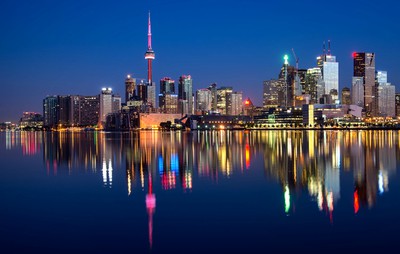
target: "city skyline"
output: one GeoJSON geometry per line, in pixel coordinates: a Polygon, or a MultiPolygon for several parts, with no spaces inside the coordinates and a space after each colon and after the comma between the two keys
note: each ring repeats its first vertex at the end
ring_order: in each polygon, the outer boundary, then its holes
{"type": "Polygon", "coordinates": [[[353,58],[352,52],[373,52],[378,56],[376,70],[388,71],[388,79],[395,87],[400,79],[395,63],[399,53],[392,49],[400,40],[399,35],[390,33],[396,26],[394,20],[394,8],[387,8],[388,4],[375,5],[359,1],[348,3],[346,10],[339,9],[340,4],[315,6],[311,3],[288,2],[284,5],[277,3],[271,4],[255,1],[233,3],[225,1],[192,1],[182,6],[183,1],[144,1],[140,3],[115,3],[100,1],[93,5],[86,3],[44,3],[38,6],[28,3],[4,2],[0,4],[5,14],[0,18],[5,38],[0,49],[1,68],[0,82],[6,89],[4,98],[0,104],[0,122],[17,120],[24,111],[42,112],[42,100],[48,95],[62,94],[97,95],[102,87],[112,87],[117,94],[124,95],[124,81],[127,74],[137,77],[145,77],[147,70],[143,54],[146,49],[147,20],[148,10],[152,13],[153,44],[157,51],[157,58],[153,67],[153,80],[157,83],[162,77],[169,76],[174,79],[186,73],[193,77],[193,92],[216,82],[219,87],[231,86],[238,91],[243,91],[243,99],[248,97],[258,106],[262,105],[262,81],[278,77],[284,54],[289,54],[289,64],[295,66],[294,58],[290,51],[294,48],[299,58],[299,68],[315,67],[316,57],[322,53],[322,42],[330,39],[332,54],[336,56],[339,63],[339,89],[351,86],[353,58]],[[357,17],[370,8],[381,14],[378,19],[358,21],[357,17]],[[322,9],[340,15],[314,23],[311,14],[318,16],[322,9]],[[285,31],[282,26],[291,27],[293,23],[302,29],[289,28],[285,31]]]}

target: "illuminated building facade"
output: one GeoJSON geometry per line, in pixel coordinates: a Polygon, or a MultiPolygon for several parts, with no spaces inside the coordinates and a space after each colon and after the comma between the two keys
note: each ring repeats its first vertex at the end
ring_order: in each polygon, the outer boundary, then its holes
{"type": "Polygon", "coordinates": [[[319,102],[319,100],[325,92],[325,88],[324,81],[323,81],[321,68],[311,68],[307,70],[307,71],[305,79],[305,94],[309,94],[310,96],[310,104],[320,103],[319,102]]]}
{"type": "Polygon", "coordinates": [[[179,106],[178,110],[180,111],[177,113],[186,114],[193,114],[193,108],[194,110],[193,103],[193,86],[192,79],[190,75],[182,75],[179,79],[178,94],[179,106]]]}
{"type": "Polygon", "coordinates": [[[208,91],[209,89],[211,93],[211,111],[216,111],[217,109],[217,85],[214,83],[212,84],[208,87],[208,91]]]}
{"type": "Polygon", "coordinates": [[[352,104],[362,107],[364,107],[365,104],[364,101],[365,98],[364,93],[363,77],[353,77],[352,80],[352,94],[351,92],[352,98],[352,104]]]}
{"type": "Polygon", "coordinates": [[[69,124],[72,126],[82,126],[82,127],[98,125],[100,106],[100,96],[77,96],[71,96],[71,104],[69,124]]]}
{"type": "Polygon", "coordinates": [[[364,104],[363,106],[366,112],[367,116],[375,116],[377,112],[376,107],[376,103],[375,96],[376,98],[375,71],[375,53],[355,52],[353,55],[354,68],[354,72],[353,77],[363,77],[364,93],[364,98],[363,100],[364,104]]]}
{"type": "Polygon", "coordinates": [[[148,45],[147,50],[145,54],[145,59],[147,60],[148,64],[148,73],[147,77],[148,85],[151,85],[152,83],[152,62],[155,58],[155,53],[152,48],[152,43],[151,24],[150,13],[149,11],[148,20],[148,45]]]}
{"type": "Polygon", "coordinates": [[[396,115],[396,111],[395,90],[395,86],[394,86],[389,83],[379,83],[379,86],[377,87],[378,105],[378,116],[391,117],[395,117],[396,115]]]}
{"type": "Polygon", "coordinates": [[[70,116],[71,102],[71,98],[72,97],[68,96],[59,95],[58,98],[57,113],[58,117],[58,123],[57,123],[60,127],[64,126],[69,126],[70,124],[70,116]]]}
{"type": "Polygon", "coordinates": [[[350,88],[346,87],[345,86],[342,90],[341,95],[341,103],[346,105],[350,105],[351,103],[351,93],[350,88]]]}
{"type": "Polygon", "coordinates": [[[57,111],[58,100],[57,96],[47,96],[43,101],[43,108],[44,126],[47,127],[52,127],[56,126],[58,122],[57,111]]]}
{"type": "Polygon", "coordinates": [[[175,94],[175,81],[168,77],[165,77],[160,80],[160,94],[165,94],[170,93],[175,94]]]}
{"type": "Polygon", "coordinates": [[[121,111],[121,97],[118,95],[113,95],[112,98],[112,113],[117,113],[121,111]]]}
{"type": "Polygon", "coordinates": [[[103,125],[105,124],[107,115],[113,112],[113,108],[112,89],[110,88],[103,88],[101,93],[100,96],[100,108],[99,121],[99,125],[105,126],[103,125]]]}
{"type": "Polygon", "coordinates": [[[395,103],[396,115],[397,117],[400,116],[400,93],[396,93],[395,96],[395,103]]]}
{"type": "Polygon", "coordinates": [[[339,89],[339,64],[340,63],[336,62],[336,57],[329,54],[328,55],[324,54],[324,55],[318,57],[318,62],[322,61],[321,72],[325,88],[323,94],[331,94],[331,91],[334,90],[337,92],[339,89]]]}
{"type": "Polygon", "coordinates": [[[243,111],[242,92],[233,92],[228,94],[229,99],[227,101],[229,102],[227,106],[227,114],[230,115],[239,115],[243,113],[243,111]]]}
{"type": "Polygon", "coordinates": [[[382,71],[378,70],[377,72],[376,70],[376,81],[378,84],[381,83],[386,83],[388,82],[387,75],[387,71],[382,71]]]}
{"type": "Polygon", "coordinates": [[[41,114],[34,112],[23,112],[23,114],[19,122],[20,129],[31,128],[42,128],[43,126],[43,117],[41,114]]]}
{"type": "Polygon", "coordinates": [[[263,84],[263,108],[267,109],[271,108],[275,108],[279,106],[281,106],[282,101],[284,101],[284,94],[285,84],[284,80],[278,80],[270,79],[272,80],[264,81],[263,84]]]}
{"type": "Polygon", "coordinates": [[[287,56],[285,56],[285,60],[280,72],[279,76],[279,80],[281,80],[284,82],[283,93],[284,97],[283,95],[284,101],[280,102],[280,106],[285,107],[289,107],[294,105],[294,94],[296,70],[294,66],[290,66],[288,60],[287,56]]]}
{"type": "Polygon", "coordinates": [[[136,79],[131,77],[131,75],[127,75],[127,78],[125,80],[125,102],[127,102],[133,99],[133,98],[136,94],[136,79]]]}
{"type": "Polygon", "coordinates": [[[211,111],[212,107],[212,91],[209,89],[200,89],[196,91],[196,111],[200,113],[205,113],[211,111]]]}
{"type": "Polygon", "coordinates": [[[178,101],[177,102],[178,95],[175,94],[175,81],[168,77],[164,77],[164,78],[160,80],[160,85],[159,104],[159,108],[161,113],[177,113],[178,101]]]}
{"type": "Polygon", "coordinates": [[[233,92],[233,91],[232,87],[222,87],[217,89],[217,112],[218,112],[223,115],[226,115],[227,113],[227,106],[230,102],[231,97],[229,96],[228,95],[233,92]]]}
{"type": "Polygon", "coordinates": [[[160,94],[159,97],[159,103],[160,107],[159,108],[161,113],[173,114],[177,114],[178,112],[178,96],[177,94],[167,93],[165,94],[160,94]]]}

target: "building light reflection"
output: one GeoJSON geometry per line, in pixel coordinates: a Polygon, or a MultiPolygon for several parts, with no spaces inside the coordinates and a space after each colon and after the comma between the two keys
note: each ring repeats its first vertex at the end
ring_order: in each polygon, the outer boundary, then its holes
{"type": "Polygon", "coordinates": [[[284,197],[285,209],[285,213],[287,214],[289,213],[290,205],[290,191],[288,186],[285,186],[284,197]]]}

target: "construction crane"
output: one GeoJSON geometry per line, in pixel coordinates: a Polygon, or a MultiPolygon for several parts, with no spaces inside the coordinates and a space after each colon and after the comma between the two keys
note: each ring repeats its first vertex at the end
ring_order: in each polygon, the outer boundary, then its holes
{"type": "Polygon", "coordinates": [[[299,60],[296,54],[295,53],[294,49],[292,47],[292,52],[294,57],[296,61],[296,70],[298,70],[298,66],[299,60]]]}
{"type": "Polygon", "coordinates": [[[302,90],[301,88],[299,74],[298,75],[299,69],[299,65],[298,67],[299,60],[296,54],[295,53],[294,49],[292,47],[292,52],[294,57],[296,61],[296,67],[295,82],[294,95],[297,96],[301,96],[302,94],[302,90]]]}

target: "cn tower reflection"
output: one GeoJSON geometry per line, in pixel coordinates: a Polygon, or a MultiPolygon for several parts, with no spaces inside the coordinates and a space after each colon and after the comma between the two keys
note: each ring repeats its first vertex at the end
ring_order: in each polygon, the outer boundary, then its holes
{"type": "Polygon", "coordinates": [[[156,205],[156,198],[154,193],[153,192],[153,188],[152,177],[150,172],[149,170],[149,175],[148,192],[146,195],[146,206],[148,217],[148,223],[149,241],[150,249],[152,248],[153,240],[153,215],[155,211],[156,205]]]}

